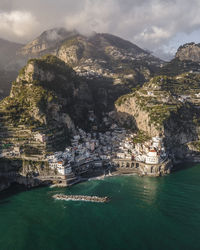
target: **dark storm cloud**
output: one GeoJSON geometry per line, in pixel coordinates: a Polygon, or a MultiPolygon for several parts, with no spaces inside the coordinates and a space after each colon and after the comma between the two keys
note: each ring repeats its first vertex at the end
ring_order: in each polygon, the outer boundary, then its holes
{"type": "Polygon", "coordinates": [[[152,50],[157,50],[168,44],[177,33],[185,33],[189,34],[194,31],[200,28],[200,0],[108,0],[37,0],[33,1],[21,0],[1,0],[0,5],[0,36],[11,40],[24,41],[31,39],[42,31],[49,28],[59,26],[64,26],[70,29],[75,28],[84,33],[88,33],[94,30],[98,32],[109,32],[123,37],[132,41],[145,48],[152,50]]]}

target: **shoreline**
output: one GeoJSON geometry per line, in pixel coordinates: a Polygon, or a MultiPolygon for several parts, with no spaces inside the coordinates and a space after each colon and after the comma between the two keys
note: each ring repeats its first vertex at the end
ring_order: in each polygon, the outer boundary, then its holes
{"type": "Polygon", "coordinates": [[[99,171],[98,169],[95,176],[95,172],[89,173],[87,174],[89,175],[83,176],[84,177],[79,176],[73,180],[68,180],[64,178],[60,180],[59,176],[54,179],[55,180],[49,179],[50,180],[44,179],[46,180],[42,179],[42,176],[34,177],[27,177],[19,175],[17,172],[15,174],[13,173],[7,176],[3,175],[6,180],[6,186],[4,182],[2,182],[0,186],[0,192],[1,192],[9,188],[12,184],[17,183],[24,186],[28,189],[36,187],[49,186],[50,188],[59,187],[69,187],[82,182],[96,180],[102,180],[106,178],[118,176],[138,176],[145,177],[143,176],[153,177],[157,177],[164,176],[177,171],[180,171],[186,167],[178,167],[182,164],[184,165],[191,163],[192,165],[200,163],[197,159],[197,158],[192,161],[192,160],[185,159],[181,161],[175,162],[174,163],[170,173],[167,173],[163,175],[157,175],[156,173],[148,174],[143,174],[136,170],[126,168],[122,169],[118,169],[111,172],[107,174],[103,174],[103,170],[99,171]]]}

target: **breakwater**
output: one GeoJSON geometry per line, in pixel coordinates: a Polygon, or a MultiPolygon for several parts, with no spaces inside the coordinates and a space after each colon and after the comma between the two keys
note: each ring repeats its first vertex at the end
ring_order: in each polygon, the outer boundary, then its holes
{"type": "Polygon", "coordinates": [[[91,196],[75,195],[71,195],[55,194],[57,195],[53,195],[52,197],[57,200],[75,201],[84,201],[93,202],[104,203],[109,201],[110,199],[109,197],[105,197],[91,196]]]}

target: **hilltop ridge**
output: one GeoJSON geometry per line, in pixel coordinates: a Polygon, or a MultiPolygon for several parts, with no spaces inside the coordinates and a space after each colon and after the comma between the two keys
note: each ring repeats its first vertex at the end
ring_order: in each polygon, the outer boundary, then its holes
{"type": "Polygon", "coordinates": [[[179,60],[184,61],[190,60],[191,61],[196,62],[200,62],[200,43],[198,44],[197,44],[193,42],[189,43],[187,43],[179,47],[175,56],[177,58],[179,58],[179,60]]]}
{"type": "Polygon", "coordinates": [[[0,103],[1,117],[1,131],[4,135],[1,141],[1,147],[6,144],[19,146],[22,153],[29,145],[33,150],[33,155],[37,148],[34,151],[34,142],[35,144],[34,134],[38,133],[47,138],[44,143],[40,143],[43,145],[43,149],[39,154],[41,158],[44,157],[46,150],[55,150],[65,145],[70,134],[70,131],[73,131],[75,124],[77,125],[81,123],[84,127],[85,115],[83,111],[91,108],[93,104],[88,87],[86,83],[78,79],[73,70],[64,63],[64,62],[53,56],[46,56],[41,59],[31,59],[21,71],[15,82],[13,82],[10,96],[6,98],[0,103]],[[21,128],[22,128],[30,132],[25,133],[21,132],[21,142],[18,142],[18,135],[21,128]],[[27,137],[27,133],[33,138],[31,139],[27,137]],[[6,131],[9,131],[8,135],[6,131]]]}

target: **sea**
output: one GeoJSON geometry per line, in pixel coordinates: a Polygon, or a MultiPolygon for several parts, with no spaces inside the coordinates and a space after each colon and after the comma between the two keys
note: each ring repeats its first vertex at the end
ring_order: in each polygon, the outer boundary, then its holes
{"type": "Polygon", "coordinates": [[[187,250],[200,249],[200,165],[194,165],[189,164],[182,166],[182,170],[178,171],[166,176],[157,178],[133,176],[125,176],[109,177],[99,180],[93,180],[81,183],[68,188],[52,188],[48,187],[31,189],[26,191],[21,187],[15,186],[5,191],[0,194],[0,250],[124,250],[128,249],[149,250],[187,250]],[[64,201],[52,199],[52,196],[58,193],[66,194],[107,196],[111,197],[110,203],[96,203],[80,201],[64,201]]]}

